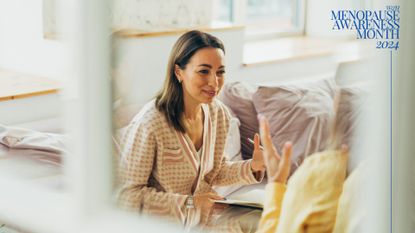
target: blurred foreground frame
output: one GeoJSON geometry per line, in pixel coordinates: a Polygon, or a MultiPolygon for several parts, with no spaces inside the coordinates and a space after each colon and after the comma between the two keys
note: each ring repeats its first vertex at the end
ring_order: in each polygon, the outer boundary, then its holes
{"type": "Polygon", "coordinates": [[[43,31],[43,35],[44,39],[49,39],[54,40],[59,38],[58,28],[57,23],[57,9],[56,0],[43,0],[42,5],[42,17],[43,31]]]}

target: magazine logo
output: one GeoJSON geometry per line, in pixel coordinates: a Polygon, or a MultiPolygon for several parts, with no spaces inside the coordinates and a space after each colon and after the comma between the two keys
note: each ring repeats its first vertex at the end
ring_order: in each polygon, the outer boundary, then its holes
{"type": "Polygon", "coordinates": [[[331,19],[333,23],[332,30],[356,30],[356,39],[373,40],[377,40],[376,48],[381,49],[393,49],[397,50],[399,48],[400,18],[400,6],[398,5],[385,6],[387,7],[383,10],[345,10],[331,11],[331,19]]]}

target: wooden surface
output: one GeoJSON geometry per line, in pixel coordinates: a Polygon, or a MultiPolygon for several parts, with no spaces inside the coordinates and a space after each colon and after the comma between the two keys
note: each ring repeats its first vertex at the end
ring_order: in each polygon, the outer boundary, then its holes
{"type": "Polygon", "coordinates": [[[12,100],[19,98],[26,98],[34,96],[49,94],[58,92],[60,88],[59,82],[47,78],[34,76],[5,70],[0,70],[0,101],[12,100]]]}
{"type": "Polygon", "coordinates": [[[337,53],[340,48],[348,47],[348,48],[356,46],[356,42],[348,40],[339,40],[305,37],[291,37],[287,38],[281,38],[269,40],[265,40],[245,43],[244,48],[243,66],[249,66],[273,63],[284,62],[294,60],[331,55],[337,53]]]}
{"type": "Polygon", "coordinates": [[[184,28],[168,29],[160,31],[161,30],[155,31],[142,30],[134,29],[113,29],[113,35],[120,37],[131,38],[154,37],[171,35],[182,34],[190,30],[195,29],[208,32],[215,31],[234,30],[238,29],[242,29],[245,27],[241,25],[230,24],[226,23],[215,23],[217,24],[208,25],[203,27],[191,28],[184,28]]]}

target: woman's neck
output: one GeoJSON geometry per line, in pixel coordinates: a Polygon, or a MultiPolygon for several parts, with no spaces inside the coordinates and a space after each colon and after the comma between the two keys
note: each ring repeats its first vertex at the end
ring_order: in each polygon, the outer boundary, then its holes
{"type": "Polygon", "coordinates": [[[184,98],[184,108],[183,117],[184,117],[188,120],[195,120],[202,115],[202,107],[201,109],[202,104],[189,98],[184,98]]]}

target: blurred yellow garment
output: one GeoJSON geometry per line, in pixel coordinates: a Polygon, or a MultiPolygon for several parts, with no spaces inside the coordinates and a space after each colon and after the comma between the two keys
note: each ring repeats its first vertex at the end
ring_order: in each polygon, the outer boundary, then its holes
{"type": "Polygon", "coordinates": [[[366,211],[365,213],[365,208],[359,208],[361,205],[363,200],[362,197],[361,192],[357,191],[363,186],[363,174],[368,165],[363,161],[348,177],[344,183],[343,187],[343,191],[340,197],[336,218],[336,222],[335,227],[333,233],[363,232],[364,232],[364,222],[366,211]]]}
{"type": "MultiPolygon", "coordinates": [[[[335,224],[337,208],[346,174],[347,160],[347,156],[338,151],[323,151],[325,152],[316,153],[306,158],[302,164],[290,179],[286,189],[284,184],[278,183],[269,183],[266,187],[266,195],[264,203],[264,208],[257,232],[282,233],[295,233],[299,232],[316,233],[332,232],[335,224]]],[[[342,232],[340,228],[338,232],[342,232]]]]}

